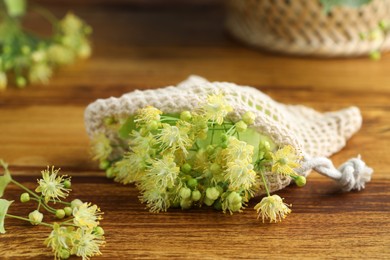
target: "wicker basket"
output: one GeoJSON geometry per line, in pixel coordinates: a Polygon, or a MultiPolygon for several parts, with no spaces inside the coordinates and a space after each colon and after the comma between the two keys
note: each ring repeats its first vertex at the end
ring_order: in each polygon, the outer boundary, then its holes
{"type": "Polygon", "coordinates": [[[390,36],[382,34],[379,39],[371,40],[362,40],[359,34],[371,32],[377,28],[380,21],[390,19],[390,0],[376,0],[357,9],[345,7],[336,7],[327,15],[318,1],[314,0],[227,0],[227,18],[226,22],[228,30],[237,38],[251,45],[279,52],[299,55],[328,56],[352,56],[365,55],[374,50],[386,51],[390,49],[390,36]]]}

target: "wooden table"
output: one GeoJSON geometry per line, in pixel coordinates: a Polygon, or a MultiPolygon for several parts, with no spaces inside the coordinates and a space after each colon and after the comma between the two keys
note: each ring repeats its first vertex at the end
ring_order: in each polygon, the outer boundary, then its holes
{"type": "MultiPolygon", "coordinates": [[[[292,258],[325,258],[330,259],[351,258],[390,259],[390,165],[389,161],[390,133],[390,55],[386,55],[377,63],[367,58],[345,59],[316,59],[279,56],[247,48],[227,36],[223,28],[223,12],[217,4],[208,4],[169,6],[142,6],[138,0],[136,4],[111,5],[101,4],[73,6],[68,5],[50,6],[55,13],[62,15],[70,7],[93,26],[94,55],[90,60],[59,70],[48,86],[30,86],[23,91],[12,87],[0,95],[0,157],[8,161],[16,179],[33,189],[40,172],[47,164],[62,167],[62,172],[72,175],[73,191],[71,197],[97,203],[105,213],[102,225],[106,232],[107,243],[98,259],[169,258],[214,259],[221,258],[267,258],[271,259],[292,258]],[[108,180],[91,159],[88,150],[89,141],[84,129],[83,114],[85,107],[95,99],[116,96],[135,89],[155,88],[178,83],[191,74],[197,74],[212,80],[229,81],[257,87],[278,101],[310,106],[321,111],[336,110],[351,105],[360,106],[364,120],[363,127],[332,160],[337,165],[360,153],[367,163],[375,169],[372,181],[362,192],[340,193],[333,182],[315,173],[309,176],[306,188],[289,187],[278,193],[293,204],[293,213],[281,224],[263,224],[256,220],[254,199],[243,213],[231,216],[205,208],[186,211],[171,210],[167,213],[151,214],[139,201],[135,187],[121,185],[108,180]]],[[[11,219],[6,219],[7,234],[0,236],[0,258],[19,259],[51,259],[50,250],[43,247],[43,239],[49,234],[46,227],[36,227],[11,219]]],[[[31,210],[27,205],[15,202],[9,212],[27,215],[31,210]]],[[[18,200],[19,189],[10,185],[4,198],[18,200]]]]}

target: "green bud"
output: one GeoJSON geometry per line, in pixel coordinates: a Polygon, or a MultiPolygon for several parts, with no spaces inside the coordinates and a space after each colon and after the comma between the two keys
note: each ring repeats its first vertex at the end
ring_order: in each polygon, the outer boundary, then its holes
{"type": "Polygon", "coordinates": [[[29,216],[30,223],[33,225],[37,225],[41,223],[43,219],[43,214],[38,211],[39,210],[34,210],[33,212],[29,213],[28,218],[29,216]]]}
{"type": "Polygon", "coordinates": [[[221,141],[224,142],[226,142],[228,139],[228,135],[226,134],[221,134],[220,138],[221,136],[221,141]]]}
{"type": "Polygon", "coordinates": [[[186,163],[181,166],[181,171],[185,173],[189,173],[190,172],[192,168],[190,164],[186,163]]]}
{"type": "Polygon", "coordinates": [[[256,117],[255,114],[249,111],[248,111],[242,116],[242,120],[247,124],[250,125],[254,123],[256,117]]]}
{"type": "Polygon", "coordinates": [[[64,188],[69,189],[71,186],[71,181],[70,180],[66,180],[63,182],[64,188]]]}
{"type": "Polygon", "coordinates": [[[153,131],[158,130],[159,126],[160,125],[158,121],[151,121],[148,125],[147,127],[149,131],[153,131]]]}
{"type": "Polygon", "coordinates": [[[24,88],[26,86],[27,82],[25,78],[20,76],[16,78],[16,85],[20,88],[24,88]]]}
{"type": "Polygon", "coordinates": [[[216,187],[210,187],[206,189],[206,197],[209,198],[209,199],[214,201],[219,197],[220,193],[216,187]]]}
{"type": "Polygon", "coordinates": [[[229,205],[229,210],[233,212],[237,212],[240,211],[241,207],[242,209],[242,203],[240,202],[238,203],[229,205]]]}
{"type": "Polygon", "coordinates": [[[84,203],[79,199],[75,199],[71,201],[71,208],[73,209],[82,205],[84,203]]]}
{"type": "Polygon", "coordinates": [[[190,111],[183,111],[182,113],[181,111],[180,118],[181,120],[189,122],[187,121],[190,121],[192,119],[192,115],[190,111]]]}
{"type": "Polygon", "coordinates": [[[104,160],[99,163],[99,168],[103,170],[105,170],[109,168],[110,166],[110,162],[108,160],[104,160]]]}
{"type": "Polygon", "coordinates": [[[199,201],[201,197],[201,192],[198,190],[196,190],[192,192],[192,196],[191,197],[193,201],[199,201]]]}
{"type": "Polygon", "coordinates": [[[228,142],[226,141],[221,143],[221,147],[224,149],[228,147],[228,142]]]}
{"type": "Polygon", "coordinates": [[[179,194],[182,199],[187,199],[191,197],[191,190],[188,188],[184,187],[180,189],[179,194]]]}
{"type": "Polygon", "coordinates": [[[30,47],[26,45],[25,45],[21,47],[21,52],[25,55],[29,54],[31,51],[30,47]]]}
{"type": "Polygon", "coordinates": [[[227,199],[229,203],[229,205],[237,204],[242,202],[242,198],[239,194],[235,192],[231,192],[228,196],[227,199]]]}
{"type": "Polygon", "coordinates": [[[298,187],[302,187],[306,185],[306,178],[303,176],[297,176],[294,180],[296,184],[298,187]]]}
{"type": "Polygon", "coordinates": [[[192,178],[187,181],[187,186],[191,188],[191,189],[195,189],[198,185],[198,181],[196,179],[192,178]]]}
{"type": "Polygon", "coordinates": [[[208,145],[206,148],[207,155],[208,154],[210,155],[214,153],[215,147],[212,145],[208,145]]]}
{"type": "Polygon", "coordinates": [[[26,193],[22,193],[20,197],[20,201],[23,203],[30,201],[30,197],[29,193],[25,192],[26,193]]]}
{"type": "Polygon", "coordinates": [[[99,226],[98,226],[94,228],[94,233],[99,236],[103,236],[105,233],[103,228],[99,226]]]}
{"type": "Polygon", "coordinates": [[[192,201],[189,199],[183,199],[180,201],[180,205],[182,209],[187,209],[191,208],[192,204],[192,201]]]}
{"type": "Polygon", "coordinates": [[[70,253],[67,249],[63,248],[60,250],[59,257],[62,259],[68,259],[70,257],[70,253]]]}
{"type": "Polygon", "coordinates": [[[245,132],[247,129],[247,125],[244,121],[240,121],[236,123],[235,122],[236,131],[239,132],[245,132]]]}
{"type": "Polygon", "coordinates": [[[212,174],[217,174],[221,172],[221,166],[219,164],[215,163],[211,164],[210,168],[209,168],[212,174]]]}
{"type": "Polygon", "coordinates": [[[64,218],[66,214],[64,210],[63,209],[59,209],[57,210],[56,210],[55,214],[58,219],[62,219],[64,218]]]}
{"type": "Polygon", "coordinates": [[[111,179],[115,177],[115,172],[113,167],[111,167],[107,169],[106,172],[106,177],[109,179],[111,179]]]}
{"type": "Polygon", "coordinates": [[[207,197],[205,197],[203,201],[207,206],[211,206],[214,202],[216,200],[212,200],[207,197]]]}
{"type": "Polygon", "coordinates": [[[65,207],[64,210],[66,216],[71,216],[73,211],[71,207],[65,207]]]}

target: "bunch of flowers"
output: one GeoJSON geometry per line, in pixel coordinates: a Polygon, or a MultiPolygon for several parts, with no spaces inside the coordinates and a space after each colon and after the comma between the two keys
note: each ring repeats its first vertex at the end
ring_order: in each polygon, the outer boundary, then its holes
{"type": "Polygon", "coordinates": [[[42,179],[39,179],[37,188],[33,191],[13,179],[7,165],[4,161],[0,160],[0,164],[4,169],[4,173],[0,178],[0,197],[2,197],[5,189],[10,182],[20,187],[24,191],[20,196],[21,203],[29,203],[33,202],[37,204],[36,209],[30,212],[27,217],[8,214],[8,209],[14,201],[9,201],[4,199],[0,199],[0,233],[5,233],[4,222],[4,218],[13,218],[29,222],[33,225],[42,225],[53,229],[44,243],[51,248],[55,259],[66,259],[73,255],[80,256],[84,260],[88,260],[90,257],[101,254],[99,247],[105,244],[104,231],[99,222],[102,218],[102,213],[98,207],[99,206],[76,199],[70,202],[66,202],[62,200],[66,198],[71,190],[71,184],[70,177],[63,175],[58,175],[60,169],[48,168],[42,171],[42,179]],[[44,217],[43,210],[59,220],[51,224],[43,221],[44,217]],[[59,205],[61,207],[53,207],[59,205]]]}
{"type": "Polygon", "coordinates": [[[27,5],[26,0],[0,0],[0,89],[6,89],[9,81],[9,77],[13,76],[15,84],[21,88],[25,87],[28,82],[33,83],[47,83],[52,75],[55,68],[73,63],[78,59],[83,59],[88,58],[91,54],[91,47],[88,38],[93,29],[74,14],[69,13],[60,21],[46,9],[36,8],[34,10],[48,20],[52,25],[52,34],[46,37],[40,36],[32,32],[28,29],[24,28],[22,21],[25,14],[27,5]]]}
{"type": "Polygon", "coordinates": [[[221,92],[208,96],[206,101],[193,111],[184,111],[177,115],[167,114],[152,106],[141,107],[135,115],[128,118],[118,118],[110,117],[105,119],[105,124],[118,134],[122,138],[120,143],[111,141],[103,134],[97,134],[92,141],[92,148],[95,159],[100,161],[100,167],[106,170],[107,176],[125,184],[135,183],[141,193],[140,199],[153,212],[165,211],[171,207],[180,207],[186,209],[196,206],[207,205],[231,214],[243,211],[250,198],[255,196],[260,186],[264,186],[267,194],[255,207],[262,221],[279,222],[291,211],[279,196],[270,194],[268,186],[267,174],[290,176],[300,187],[306,183],[306,179],[295,172],[301,158],[292,146],[277,147],[270,138],[257,132],[250,127],[255,121],[255,115],[249,111],[241,115],[241,120],[234,122],[228,118],[232,109],[221,92]],[[119,150],[127,151],[121,156],[117,156],[119,150]]]}

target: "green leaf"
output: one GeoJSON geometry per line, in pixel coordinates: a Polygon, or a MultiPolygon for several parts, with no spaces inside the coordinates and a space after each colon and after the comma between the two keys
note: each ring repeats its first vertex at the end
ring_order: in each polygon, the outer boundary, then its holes
{"type": "Polygon", "coordinates": [[[373,0],[319,0],[320,2],[323,6],[326,13],[330,12],[333,7],[338,6],[345,6],[355,8],[357,8],[365,4],[367,4],[371,2],[373,0]]]}
{"type": "Polygon", "coordinates": [[[0,159],[0,164],[4,169],[4,175],[2,176],[0,176],[0,198],[2,197],[7,186],[11,181],[12,180],[10,172],[8,170],[8,166],[4,161],[0,159]]]}
{"type": "Polygon", "coordinates": [[[130,116],[121,127],[119,130],[119,137],[125,140],[128,139],[129,139],[131,131],[135,129],[136,128],[134,120],[134,117],[130,116]]]}
{"type": "Polygon", "coordinates": [[[7,213],[9,207],[13,202],[14,201],[9,201],[4,199],[0,199],[0,233],[3,234],[5,233],[4,224],[4,220],[7,213]]]}

